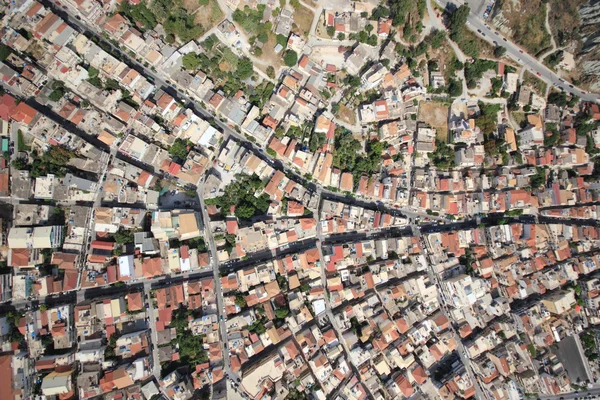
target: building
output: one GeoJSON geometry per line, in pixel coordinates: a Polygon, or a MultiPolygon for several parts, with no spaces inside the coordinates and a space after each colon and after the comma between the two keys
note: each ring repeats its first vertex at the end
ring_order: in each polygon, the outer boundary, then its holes
{"type": "Polygon", "coordinates": [[[46,226],[44,227],[37,227],[33,228],[29,227],[19,228],[11,228],[9,232],[8,239],[9,248],[14,249],[30,248],[37,249],[56,248],[62,246],[63,236],[63,226],[46,226]]]}
{"type": "Polygon", "coordinates": [[[64,372],[58,372],[54,371],[44,377],[41,387],[42,393],[46,396],[51,396],[64,395],[68,393],[72,390],[72,371],[68,371],[64,372]]]}
{"type": "Polygon", "coordinates": [[[555,314],[560,315],[572,309],[576,302],[574,291],[560,290],[548,295],[542,299],[542,303],[551,313],[555,314]]]}
{"type": "Polygon", "coordinates": [[[191,211],[175,210],[173,211],[153,211],[152,217],[151,231],[155,238],[161,241],[167,241],[174,238],[184,240],[201,236],[200,225],[201,227],[200,217],[198,213],[191,211]]]}

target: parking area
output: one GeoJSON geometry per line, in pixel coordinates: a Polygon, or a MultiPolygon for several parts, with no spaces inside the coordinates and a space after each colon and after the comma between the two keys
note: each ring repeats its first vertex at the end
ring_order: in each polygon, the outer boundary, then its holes
{"type": "Polygon", "coordinates": [[[481,18],[486,19],[489,17],[489,13],[491,10],[496,0],[467,0],[466,2],[469,6],[474,14],[481,18]]]}

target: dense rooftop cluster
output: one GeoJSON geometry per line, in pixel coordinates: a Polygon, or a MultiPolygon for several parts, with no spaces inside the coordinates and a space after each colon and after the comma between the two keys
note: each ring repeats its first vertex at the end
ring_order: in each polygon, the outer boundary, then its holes
{"type": "MultiPolygon", "coordinates": [[[[160,0],[38,2],[34,0],[16,0],[1,6],[0,45],[0,237],[0,398],[102,399],[296,399],[375,400],[413,398],[446,399],[516,399],[528,396],[575,396],[579,390],[597,391],[600,308],[600,228],[598,222],[600,123],[599,96],[576,88],[488,26],[467,7],[441,1],[350,2],[199,0],[170,3],[160,0]]],[[[566,77],[568,61],[550,61],[566,77]]]]}

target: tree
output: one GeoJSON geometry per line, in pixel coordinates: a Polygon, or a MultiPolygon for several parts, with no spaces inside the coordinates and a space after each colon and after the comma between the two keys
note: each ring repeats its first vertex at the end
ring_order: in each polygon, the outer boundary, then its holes
{"type": "Polygon", "coordinates": [[[114,79],[107,79],[104,85],[104,89],[111,91],[114,91],[120,89],[120,87],[119,82],[114,79]]]}
{"type": "Polygon", "coordinates": [[[183,67],[187,70],[197,70],[201,62],[201,59],[198,54],[194,53],[195,52],[191,52],[186,54],[182,57],[182,61],[183,67]]]}
{"type": "Polygon", "coordinates": [[[114,237],[116,244],[122,244],[120,245],[133,243],[134,239],[134,235],[132,231],[123,229],[122,228],[113,234],[113,239],[114,237]]]}
{"type": "Polygon", "coordinates": [[[265,43],[267,42],[269,38],[267,32],[262,32],[258,34],[257,38],[261,43],[265,43]]]}
{"type": "Polygon", "coordinates": [[[241,293],[237,293],[235,297],[235,304],[242,308],[246,307],[247,305],[246,301],[244,297],[241,293]]]}
{"type": "Polygon", "coordinates": [[[503,57],[506,53],[506,48],[502,46],[496,46],[494,50],[494,56],[498,58],[499,58],[503,57]]]}
{"type": "Polygon", "coordinates": [[[455,31],[464,28],[467,21],[468,16],[470,13],[470,8],[467,4],[463,4],[455,10],[450,17],[450,30],[455,31]]]}
{"type": "Polygon", "coordinates": [[[460,96],[462,92],[462,89],[460,80],[451,79],[447,87],[447,91],[450,96],[455,97],[460,96]]]}
{"type": "Polygon", "coordinates": [[[335,27],[333,26],[328,26],[326,29],[328,36],[332,38],[335,34],[335,27]]]}
{"type": "Polygon", "coordinates": [[[304,283],[300,286],[300,290],[305,293],[307,293],[309,292],[311,288],[309,284],[308,283],[304,283]]]}
{"type": "Polygon", "coordinates": [[[254,216],[255,212],[256,212],[256,208],[251,205],[245,204],[244,204],[237,206],[235,209],[235,216],[241,219],[249,219],[254,216]]]}
{"type": "Polygon", "coordinates": [[[173,158],[177,158],[181,160],[185,160],[189,152],[188,147],[192,144],[187,141],[177,138],[173,143],[169,149],[169,153],[173,158]]]}
{"type": "Polygon", "coordinates": [[[389,9],[384,6],[380,5],[379,5],[372,10],[371,19],[376,21],[382,18],[388,17],[390,13],[389,9]]]}
{"type": "Polygon", "coordinates": [[[548,103],[554,104],[560,107],[565,107],[567,104],[567,97],[566,93],[562,92],[553,92],[548,95],[548,103]]]}
{"type": "Polygon", "coordinates": [[[268,66],[266,72],[268,77],[271,78],[275,78],[275,71],[274,67],[270,66],[268,66]]]}
{"type": "Polygon", "coordinates": [[[28,166],[28,162],[27,158],[18,158],[14,160],[13,160],[11,164],[14,169],[19,170],[23,170],[27,168],[28,166]]]}
{"type": "Polygon", "coordinates": [[[53,82],[51,86],[53,90],[48,97],[51,101],[56,102],[60,100],[64,97],[66,90],[62,81],[56,81],[53,82]]]}
{"type": "Polygon", "coordinates": [[[253,75],[254,71],[253,64],[249,58],[245,57],[241,59],[240,59],[238,63],[236,72],[237,72],[239,79],[244,80],[249,78],[253,75]]]}
{"type": "Polygon", "coordinates": [[[298,56],[296,52],[292,50],[288,50],[285,54],[284,58],[284,62],[286,66],[291,67],[295,66],[297,64],[298,60],[298,56]]]}
{"type": "Polygon", "coordinates": [[[288,37],[280,34],[279,33],[276,37],[276,43],[281,45],[283,48],[287,47],[288,37]]]}
{"type": "Polygon", "coordinates": [[[428,37],[427,39],[433,49],[437,49],[441,47],[445,38],[445,34],[443,31],[439,30],[434,30],[428,37]]]}
{"type": "Polygon", "coordinates": [[[0,45],[0,61],[4,61],[9,57],[12,52],[11,48],[5,45],[0,45]]]}
{"type": "Polygon", "coordinates": [[[279,308],[275,310],[275,315],[277,319],[284,319],[287,317],[289,313],[289,309],[285,308],[279,308]]]}
{"type": "Polygon", "coordinates": [[[227,234],[225,238],[226,242],[230,244],[231,246],[235,246],[236,244],[236,235],[232,234],[227,234]]]}
{"type": "Polygon", "coordinates": [[[345,40],[345,34],[343,33],[339,33],[338,36],[338,40],[342,41],[345,40]]]}
{"type": "Polygon", "coordinates": [[[267,148],[266,153],[267,151],[267,154],[274,158],[277,158],[277,154],[276,151],[271,148],[267,148]]]}

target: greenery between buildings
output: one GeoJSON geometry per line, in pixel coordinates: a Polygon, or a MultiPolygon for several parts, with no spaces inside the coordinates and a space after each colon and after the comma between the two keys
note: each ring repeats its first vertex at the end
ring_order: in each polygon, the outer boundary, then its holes
{"type": "Polygon", "coordinates": [[[448,169],[454,167],[455,163],[455,153],[453,148],[449,146],[444,142],[436,139],[436,147],[435,151],[431,154],[430,158],[436,167],[442,169],[448,169]]]}
{"type": "Polygon", "coordinates": [[[450,15],[449,22],[450,38],[458,44],[458,45],[465,54],[472,57],[479,57],[479,52],[476,41],[472,41],[467,38],[466,25],[467,18],[470,12],[470,7],[467,5],[461,5],[450,15]]]}
{"type": "Polygon", "coordinates": [[[175,327],[177,332],[176,341],[179,346],[180,363],[194,367],[199,364],[207,362],[209,358],[207,353],[203,347],[203,335],[193,335],[189,327],[189,323],[188,318],[193,315],[192,311],[185,308],[180,308],[173,311],[170,327],[175,327]]]}
{"type": "Polygon", "coordinates": [[[223,195],[204,201],[208,205],[216,205],[228,211],[231,206],[235,206],[235,215],[240,219],[247,220],[255,216],[264,214],[267,210],[269,206],[269,196],[264,192],[258,197],[254,195],[261,192],[264,188],[264,184],[257,175],[238,174],[235,180],[227,186],[223,195]]]}
{"type": "Polygon", "coordinates": [[[143,31],[154,29],[158,23],[161,23],[168,36],[176,36],[184,43],[197,38],[201,36],[205,31],[203,26],[194,22],[194,16],[185,9],[181,0],[172,1],[168,0],[153,0],[148,7],[146,1],[142,0],[140,3],[135,5],[128,2],[122,2],[119,8],[120,12],[135,23],[136,27],[143,31]]]}
{"type": "Polygon", "coordinates": [[[181,160],[185,160],[190,150],[193,145],[190,141],[177,138],[174,142],[169,149],[169,153],[173,158],[177,158],[181,160]]]}

